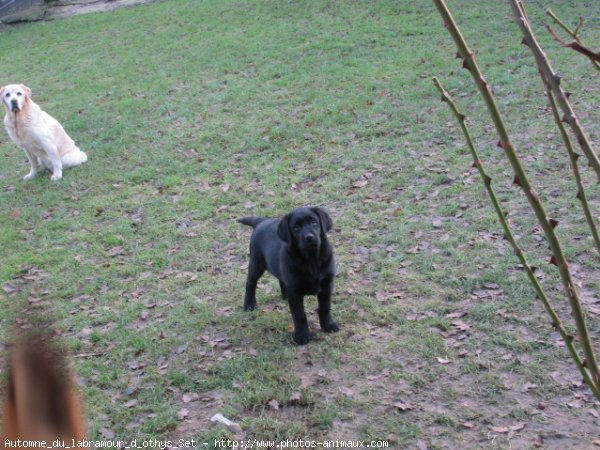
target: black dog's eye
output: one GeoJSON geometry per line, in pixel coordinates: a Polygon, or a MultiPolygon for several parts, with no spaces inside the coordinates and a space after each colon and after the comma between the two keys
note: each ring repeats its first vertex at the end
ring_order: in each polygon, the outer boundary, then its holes
{"type": "Polygon", "coordinates": [[[301,226],[295,225],[293,228],[293,229],[295,232],[299,232],[301,228],[299,227],[301,226]]]}

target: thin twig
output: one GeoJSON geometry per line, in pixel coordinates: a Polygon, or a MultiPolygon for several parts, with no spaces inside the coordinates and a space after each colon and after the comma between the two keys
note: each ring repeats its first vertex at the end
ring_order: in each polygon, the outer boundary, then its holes
{"type": "MultiPolygon", "coordinates": [[[[582,48],[594,55],[594,54],[591,50],[587,49],[585,45],[579,35],[579,31],[585,21],[582,16],[574,32],[556,16],[551,9],[547,9],[546,14],[553,19],[555,23],[559,26],[568,34],[575,40],[575,44],[579,44],[582,48]]],[[[573,48],[572,45],[574,43],[568,44],[558,37],[558,36],[547,24],[546,27],[550,32],[553,37],[564,46],[573,48]]],[[[600,72],[600,62],[593,57],[586,54],[596,69],[600,72]]],[[[595,54],[596,56],[599,54],[595,54]]]]}
{"type": "MultiPolygon", "coordinates": [[[[555,15],[553,11],[549,8],[546,10],[546,14],[554,20],[554,22],[558,25],[568,34],[574,39],[578,39],[578,33],[574,32],[555,15]]],[[[576,31],[578,31],[580,27],[583,23],[583,18],[580,17],[580,21],[576,31]]]]}
{"type": "Polygon", "coordinates": [[[567,46],[567,42],[562,39],[552,28],[551,26],[544,22],[542,23],[554,39],[562,45],[565,46],[567,46]]]}
{"type": "Polygon", "coordinates": [[[584,18],[581,16],[580,16],[578,24],[576,27],[576,29],[574,31],[574,37],[575,39],[579,39],[579,31],[582,26],[583,26],[584,22],[584,18]]]}
{"type": "Polygon", "coordinates": [[[595,221],[588,203],[578,166],[578,162],[579,155],[575,153],[569,136],[561,120],[557,105],[553,94],[550,88],[547,87],[546,92],[553,115],[562,137],[570,159],[573,172],[577,186],[577,197],[580,201],[597,250],[600,256],[600,238],[595,221]]]}
{"type": "Polygon", "coordinates": [[[542,73],[546,83],[550,85],[554,95],[563,113],[562,120],[569,124],[590,164],[595,171],[600,182],[600,161],[592,146],[589,138],[581,125],[568,100],[569,94],[564,91],[560,85],[561,77],[553,70],[544,52],[537,41],[528,21],[525,13],[521,7],[522,2],[518,0],[510,0],[509,2],[516,18],[519,26],[524,36],[523,43],[529,47],[535,58],[538,68],[542,73]]]}

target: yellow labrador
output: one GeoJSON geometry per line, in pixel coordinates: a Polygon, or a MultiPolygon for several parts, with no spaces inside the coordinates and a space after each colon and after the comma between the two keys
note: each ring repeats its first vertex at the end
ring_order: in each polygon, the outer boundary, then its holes
{"type": "Polygon", "coordinates": [[[31,167],[29,174],[25,175],[24,180],[33,179],[40,168],[44,168],[52,172],[51,180],[57,180],[62,178],[62,170],[71,167],[77,166],[87,161],[87,155],[78,148],[57,120],[42,110],[31,98],[31,89],[21,84],[11,84],[0,88],[0,96],[6,110],[4,122],[7,133],[16,145],[24,149],[31,167]]]}

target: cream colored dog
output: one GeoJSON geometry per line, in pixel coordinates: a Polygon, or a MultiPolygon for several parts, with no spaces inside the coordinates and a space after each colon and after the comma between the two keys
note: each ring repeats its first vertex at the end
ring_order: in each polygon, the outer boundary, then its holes
{"type": "Polygon", "coordinates": [[[29,180],[35,177],[40,167],[52,172],[51,180],[57,180],[62,178],[62,170],[71,167],[77,166],[87,161],[87,155],[79,149],[65,131],[59,122],[40,108],[31,98],[31,89],[21,84],[12,84],[0,88],[0,96],[7,112],[4,119],[6,131],[15,144],[25,151],[31,167],[29,174],[25,175],[24,180],[29,180]]]}

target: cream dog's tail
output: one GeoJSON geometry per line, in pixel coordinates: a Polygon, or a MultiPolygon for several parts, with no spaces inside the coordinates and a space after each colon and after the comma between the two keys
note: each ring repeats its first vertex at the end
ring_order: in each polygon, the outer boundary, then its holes
{"type": "Polygon", "coordinates": [[[80,165],[87,161],[87,155],[83,152],[77,148],[75,150],[71,151],[63,156],[61,160],[64,169],[80,165]]]}

